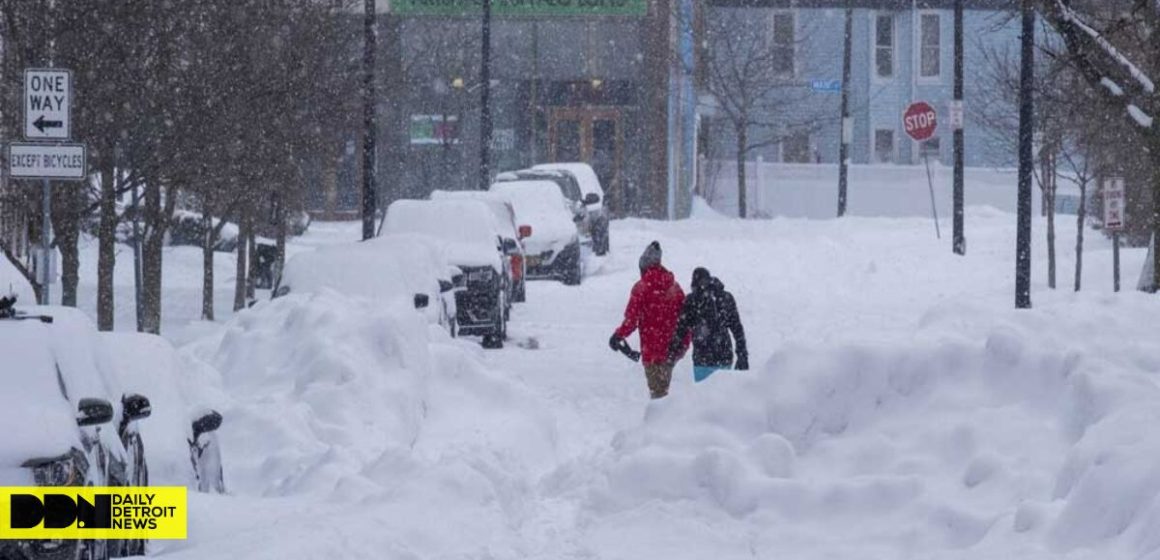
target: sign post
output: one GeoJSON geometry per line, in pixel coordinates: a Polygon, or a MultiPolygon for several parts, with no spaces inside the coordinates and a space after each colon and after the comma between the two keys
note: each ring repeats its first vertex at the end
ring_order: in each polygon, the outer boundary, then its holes
{"type": "Polygon", "coordinates": [[[936,237],[941,239],[941,233],[938,221],[938,217],[928,156],[924,148],[925,142],[933,136],[937,128],[937,113],[931,105],[922,101],[911,103],[903,115],[903,121],[904,129],[909,136],[918,143],[925,164],[928,181],[933,219],[936,230],[936,237]]]}
{"type": "Polygon", "coordinates": [[[1124,181],[1122,177],[1110,177],[1103,181],[1102,189],[1104,206],[1104,226],[1106,230],[1111,232],[1113,245],[1113,280],[1115,293],[1120,291],[1120,244],[1119,235],[1125,226],[1125,200],[1124,181]]]}
{"type": "Polygon", "coordinates": [[[72,75],[68,69],[30,68],[24,72],[24,138],[35,143],[11,143],[8,151],[10,175],[13,179],[41,179],[43,187],[41,242],[41,260],[38,268],[41,284],[40,305],[48,305],[51,300],[52,264],[51,238],[51,180],[84,180],[87,167],[87,154],[84,144],[65,144],[71,137],[72,75]]]}

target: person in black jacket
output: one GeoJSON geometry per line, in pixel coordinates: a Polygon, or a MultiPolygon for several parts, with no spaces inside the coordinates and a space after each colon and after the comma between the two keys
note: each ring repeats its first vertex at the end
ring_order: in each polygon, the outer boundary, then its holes
{"type": "Polygon", "coordinates": [[[671,364],[677,362],[687,349],[688,333],[692,333],[694,372],[694,381],[702,381],[715,371],[732,367],[738,370],[748,370],[748,354],[744,331],[734,298],[724,287],[722,283],[704,268],[698,268],[693,271],[692,290],[683,303],[676,330],[670,342],[668,358],[671,364]],[[736,362],[734,362],[734,349],[736,353],[736,362]]]}

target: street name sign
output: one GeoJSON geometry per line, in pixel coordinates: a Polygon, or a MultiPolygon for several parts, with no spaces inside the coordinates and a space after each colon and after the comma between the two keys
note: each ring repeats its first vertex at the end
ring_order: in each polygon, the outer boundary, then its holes
{"type": "Polygon", "coordinates": [[[24,136],[26,140],[68,140],[71,136],[72,72],[65,69],[25,69],[24,98],[25,113],[24,136]]]}
{"type": "Polygon", "coordinates": [[[9,147],[9,158],[10,174],[13,179],[83,180],[86,176],[87,152],[84,144],[11,143],[9,147]]]}

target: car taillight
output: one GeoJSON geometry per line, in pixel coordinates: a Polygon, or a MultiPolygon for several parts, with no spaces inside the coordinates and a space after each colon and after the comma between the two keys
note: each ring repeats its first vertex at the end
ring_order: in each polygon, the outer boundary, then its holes
{"type": "Polygon", "coordinates": [[[523,256],[517,254],[511,256],[512,273],[513,280],[519,281],[522,277],[523,261],[523,256]]]}

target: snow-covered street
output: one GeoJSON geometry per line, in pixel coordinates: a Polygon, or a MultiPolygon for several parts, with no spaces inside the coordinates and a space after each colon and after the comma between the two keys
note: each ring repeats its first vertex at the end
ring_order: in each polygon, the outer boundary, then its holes
{"type": "MultiPolygon", "coordinates": [[[[1159,548],[1160,482],[1152,467],[1160,442],[1148,427],[1160,416],[1160,342],[1142,333],[1160,304],[1134,290],[1111,295],[1108,241],[1090,231],[1083,293],[1070,291],[1072,254],[1060,253],[1061,290],[1047,291],[1042,279],[1043,249],[1037,235],[1035,310],[1012,310],[1013,216],[986,209],[969,211],[970,253],[961,260],[935,239],[929,219],[884,219],[735,221],[701,218],[669,223],[635,220],[614,223],[610,257],[588,257],[588,276],[578,289],[546,281],[530,284],[528,302],[514,307],[507,348],[493,352],[332,292],[261,303],[218,327],[202,324],[196,330],[207,335],[181,348],[184,355],[217,368],[226,427],[221,430],[229,496],[194,496],[189,541],[156,544],[155,552],[173,558],[383,558],[774,558],[1143,557],[1159,548]],[[722,373],[695,385],[687,361],[678,366],[670,398],[650,403],[640,366],[607,349],[607,336],[619,321],[641,248],[654,238],[664,247],[664,262],[687,288],[692,267],[707,266],[736,295],[748,333],[754,370],[722,373]]],[[[317,224],[301,244],[340,241],[333,224],[317,224]]],[[[1138,273],[1143,251],[1124,251],[1126,277],[1138,273]]],[[[1061,240],[1075,233],[1062,223],[1061,240]]]]}

